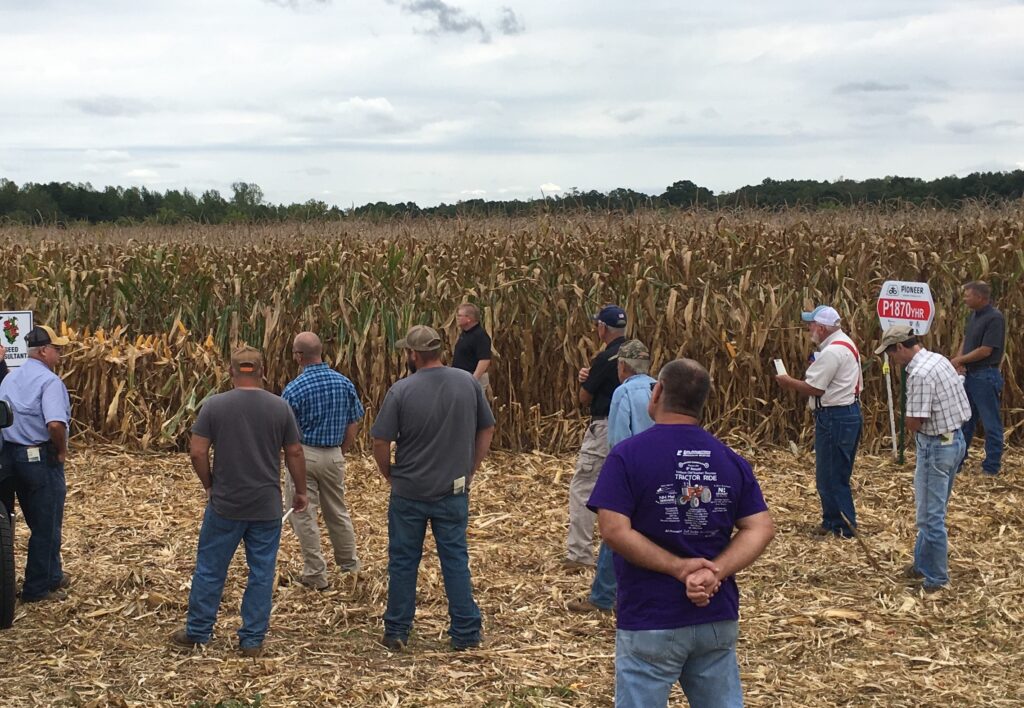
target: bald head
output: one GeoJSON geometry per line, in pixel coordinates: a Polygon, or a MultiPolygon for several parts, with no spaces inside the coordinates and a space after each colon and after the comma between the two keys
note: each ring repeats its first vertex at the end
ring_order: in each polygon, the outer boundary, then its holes
{"type": "Polygon", "coordinates": [[[293,353],[299,357],[299,362],[303,365],[322,362],[322,355],[323,347],[320,339],[315,333],[306,331],[298,334],[293,341],[293,353]]]}

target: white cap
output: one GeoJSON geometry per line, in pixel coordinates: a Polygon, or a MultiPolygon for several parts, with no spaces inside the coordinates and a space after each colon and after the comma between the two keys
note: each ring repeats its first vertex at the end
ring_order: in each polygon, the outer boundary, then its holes
{"type": "Polygon", "coordinates": [[[801,319],[805,322],[814,322],[826,326],[838,326],[841,318],[838,312],[831,306],[820,305],[810,312],[802,312],[801,319]]]}

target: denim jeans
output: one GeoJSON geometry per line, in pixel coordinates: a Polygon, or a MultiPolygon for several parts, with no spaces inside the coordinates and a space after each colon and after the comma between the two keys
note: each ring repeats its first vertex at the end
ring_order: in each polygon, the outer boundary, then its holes
{"type": "Polygon", "coordinates": [[[616,634],[615,685],[615,708],[650,708],[667,705],[672,685],[678,681],[691,705],[697,708],[734,708],[744,705],[736,653],[738,626],[737,621],[720,621],[675,629],[638,631],[618,630],[616,634]]]}
{"type": "Polygon", "coordinates": [[[190,594],[186,630],[189,637],[200,644],[210,640],[219,608],[229,566],[240,542],[244,543],[246,559],[249,571],[241,606],[242,625],[238,632],[239,646],[245,648],[261,646],[269,626],[276,561],[281,535],[281,519],[266,521],[242,521],[227,519],[217,514],[208,503],[199,537],[196,565],[190,594]]]}
{"type": "Polygon", "coordinates": [[[815,411],[816,484],[822,507],[822,527],[846,537],[852,534],[842,515],[846,515],[852,525],[856,528],[856,518],[850,483],[853,465],[862,430],[862,419],[859,402],[848,406],[822,407],[815,411]]]}
{"type": "Polygon", "coordinates": [[[613,559],[613,551],[602,541],[599,552],[595,576],[592,585],[589,599],[592,604],[600,608],[610,610],[615,606],[617,585],[613,559]]]}
{"type": "Polygon", "coordinates": [[[450,618],[449,634],[454,647],[464,647],[479,643],[481,638],[481,617],[479,609],[473,598],[466,534],[468,522],[468,494],[451,495],[435,502],[419,501],[391,494],[388,511],[388,570],[389,580],[387,605],[384,617],[385,636],[406,640],[411,630],[416,608],[416,585],[427,524],[431,526],[441,567],[450,618]]]}
{"type": "MultiPolygon", "coordinates": [[[[1004,382],[999,370],[993,366],[970,372],[965,375],[964,385],[971,407],[971,418],[963,425],[962,429],[966,444],[970,446],[979,418],[984,428],[985,436],[985,458],[982,464],[982,471],[988,474],[998,474],[1000,470],[1004,438],[1003,428],[1000,411],[1001,398],[1004,382]]],[[[967,460],[965,451],[963,460],[967,460]]]]}
{"type": "Polygon", "coordinates": [[[66,494],[64,463],[48,460],[45,446],[36,446],[41,458],[37,461],[28,461],[31,447],[5,442],[3,450],[3,471],[0,475],[13,479],[18,501],[24,518],[31,532],[27,552],[22,598],[26,600],[38,599],[57,587],[63,578],[61,551],[63,518],[66,494]]]}
{"type": "Polygon", "coordinates": [[[962,433],[958,429],[950,443],[944,443],[940,437],[916,434],[917,456],[914,480],[917,533],[914,551],[914,568],[924,576],[924,587],[938,587],[948,583],[948,541],[945,521],[948,503],[957,469],[966,447],[962,433]]]}

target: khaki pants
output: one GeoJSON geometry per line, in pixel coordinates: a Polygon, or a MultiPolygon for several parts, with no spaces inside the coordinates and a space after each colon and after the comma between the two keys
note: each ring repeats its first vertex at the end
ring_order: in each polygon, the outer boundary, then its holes
{"type": "Polygon", "coordinates": [[[593,565],[595,561],[593,547],[594,528],[596,515],[588,509],[586,505],[608,452],[607,433],[607,418],[591,421],[585,434],[569,489],[569,525],[567,545],[567,558],[572,561],[593,565]]]}
{"type": "MultiPolygon", "coordinates": [[[[328,584],[326,564],[321,551],[320,530],[317,521],[317,507],[321,507],[334,553],[335,561],[342,573],[356,572],[361,568],[357,554],[353,525],[344,498],[344,458],[340,448],[317,448],[303,445],[307,476],[308,507],[304,512],[291,514],[290,522],[301,546],[304,564],[302,578],[303,583],[316,587],[324,587],[328,584]]],[[[287,509],[291,507],[295,491],[291,476],[286,474],[285,501],[287,509]]]]}

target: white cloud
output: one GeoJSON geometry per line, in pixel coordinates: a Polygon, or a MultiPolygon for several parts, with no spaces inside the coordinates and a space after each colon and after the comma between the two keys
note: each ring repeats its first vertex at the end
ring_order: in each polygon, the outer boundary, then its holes
{"type": "Polygon", "coordinates": [[[1024,81],[1018,46],[1024,31],[1024,4],[995,0],[955,3],[950,0],[864,0],[853,6],[795,0],[695,5],[683,13],[673,0],[638,0],[634,4],[524,1],[504,5],[471,0],[350,3],[313,0],[185,0],[141,5],[122,0],[78,3],[7,3],[0,11],[6,53],[0,92],[5,98],[0,176],[20,181],[92,181],[93,185],[136,183],[228,191],[238,177],[259,183],[272,201],[304,201],[327,190],[340,205],[383,199],[431,204],[477,190],[504,198],[536,198],[550,175],[585,190],[626,187],[653,193],[682,178],[721,191],[770,177],[830,178],[839,173],[858,178],[888,174],[938,177],[973,165],[1014,164],[1007,155],[1024,155],[1024,81]],[[209,41],[210,26],[218,27],[218,42],[209,41]]]}
{"type": "Polygon", "coordinates": [[[546,182],[548,183],[541,184],[539,188],[543,193],[549,194],[561,192],[564,190],[558,185],[550,182],[546,182]]]}

